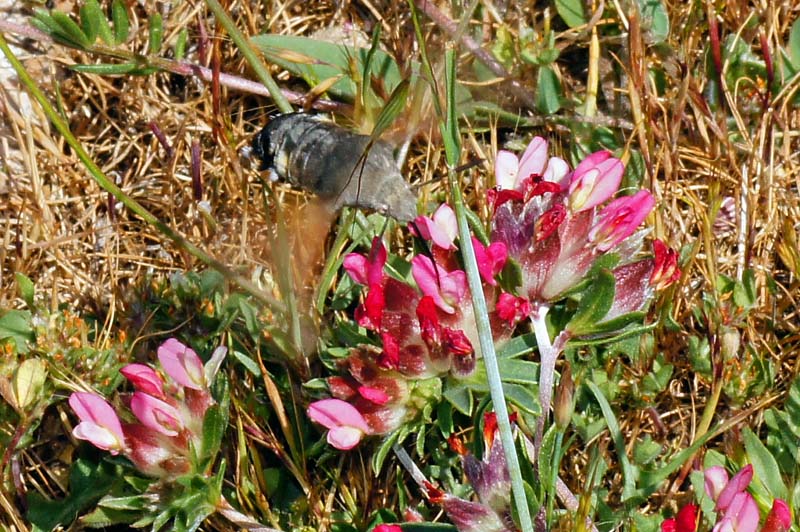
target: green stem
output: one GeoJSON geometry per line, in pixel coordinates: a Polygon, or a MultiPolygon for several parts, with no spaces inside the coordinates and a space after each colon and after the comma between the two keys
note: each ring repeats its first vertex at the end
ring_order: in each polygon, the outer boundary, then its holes
{"type": "Polygon", "coordinates": [[[249,41],[236,26],[227,13],[217,0],[206,0],[206,3],[214,14],[219,24],[222,25],[256,74],[269,91],[279,110],[283,113],[290,113],[294,110],[291,105],[285,97],[267,69],[261,61],[249,41]]]}
{"type": "Polygon", "coordinates": [[[110,193],[127,208],[197,259],[220,272],[225,277],[239,286],[257,300],[278,312],[286,312],[283,304],[265,293],[252,283],[197,247],[176,231],[162,222],[136,201],[123,192],[120,188],[103,173],[71,132],[67,124],[53,107],[9,47],[1,32],[0,34],[0,48],[14,69],[20,80],[30,94],[41,106],[45,114],[59,133],[64,137],[67,143],[74,151],[94,179],[102,188],[110,193]]]}
{"type": "Polygon", "coordinates": [[[548,529],[552,529],[552,516],[554,504],[556,497],[556,488],[558,480],[558,475],[562,456],[561,453],[563,443],[564,431],[562,430],[558,430],[552,455],[551,476],[549,484],[546,486],[548,494],[546,521],[548,525],[548,529]]]}

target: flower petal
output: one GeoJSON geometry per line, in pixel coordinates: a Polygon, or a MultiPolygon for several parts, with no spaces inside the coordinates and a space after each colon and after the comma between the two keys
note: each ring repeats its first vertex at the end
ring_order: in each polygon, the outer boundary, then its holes
{"type": "Polygon", "coordinates": [[[497,153],[495,164],[495,175],[497,188],[504,190],[512,190],[515,188],[519,165],[519,161],[516,155],[508,151],[502,150],[497,153]]]}
{"type": "Polygon", "coordinates": [[[174,338],[170,338],[159,347],[158,352],[158,358],[165,372],[177,383],[186,387],[198,390],[206,388],[203,364],[199,357],[193,350],[174,338]]]}
{"type": "Polygon", "coordinates": [[[135,364],[129,364],[120,369],[120,373],[128,379],[132,383],[136,390],[158,397],[164,397],[163,386],[163,382],[161,378],[154,369],[146,365],[134,363],[135,364]]]}
{"type": "Polygon", "coordinates": [[[307,410],[308,417],[326,428],[331,429],[341,426],[347,426],[355,428],[365,433],[369,432],[369,428],[360,412],[351,404],[338,399],[324,399],[310,404],[307,410]]]}

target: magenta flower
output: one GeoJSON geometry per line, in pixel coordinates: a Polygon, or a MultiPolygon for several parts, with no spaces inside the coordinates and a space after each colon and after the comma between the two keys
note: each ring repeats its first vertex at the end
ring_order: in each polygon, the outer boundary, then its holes
{"type": "Polygon", "coordinates": [[[132,395],[130,406],[131,410],[140,422],[145,426],[155,431],[168,436],[177,436],[183,428],[183,423],[179,412],[176,408],[161,400],[147,394],[137,391],[132,395]]]}
{"type": "Polygon", "coordinates": [[[69,404],[81,421],[73,430],[73,434],[76,438],[88,441],[98,448],[109,451],[115,455],[126,449],[125,439],[120,421],[111,405],[98,395],[85,392],[74,392],[69,399],[69,404]]]}
{"type": "Polygon", "coordinates": [[[729,480],[728,474],[724,467],[720,466],[712,466],[704,470],[704,482],[705,490],[709,497],[715,502],[719,499],[720,495],[727,485],[729,480]]]}
{"type": "Polygon", "coordinates": [[[363,417],[355,407],[345,401],[337,399],[325,399],[312,403],[307,410],[307,415],[314,421],[329,429],[327,440],[330,445],[341,450],[349,450],[356,446],[364,435],[369,433],[369,428],[363,417]]]}
{"type": "Polygon", "coordinates": [[[749,464],[741,469],[726,485],[719,494],[718,498],[715,499],[716,503],[716,510],[721,511],[727,510],[732,503],[737,494],[744,492],[749,485],[753,477],[753,466],[749,464]]]}
{"type": "Polygon", "coordinates": [[[586,157],[578,166],[573,173],[569,187],[569,206],[573,213],[593,208],[611,198],[618,190],[624,171],[624,165],[620,160],[613,157],[609,151],[598,151],[586,157]]]}
{"type": "Polygon", "coordinates": [[[375,237],[372,242],[372,246],[370,251],[369,258],[357,253],[351,253],[346,256],[343,262],[343,266],[345,270],[357,283],[371,287],[381,283],[383,278],[383,268],[387,259],[387,251],[380,239],[381,238],[375,237]]]}
{"type": "Polygon", "coordinates": [[[155,370],[149,366],[141,364],[129,364],[120,369],[120,373],[128,379],[133,385],[136,390],[159,398],[164,398],[163,382],[161,378],[155,370]]]}
{"type": "Polygon", "coordinates": [[[527,299],[503,292],[499,297],[496,306],[496,311],[499,318],[507,322],[513,327],[520,321],[528,317],[531,312],[531,307],[530,303],[527,299]]]}
{"type": "Polygon", "coordinates": [[[419,236],[427,240],[431,240],[439,247],[446,250],[450,250],[455,249],[454,242],[458,234],[457,220],[454,212],[450,206],[444,202],[436,211],[432,217],[418,216],[415,221],[416,226],[420,232],[419,236]]]}
{"type": "Polygon", "coordinates": [[[697,528],[698,514],[699,509],[697,505],[691,504],[687,504],[680,509],[675,517],[664,520],[661,525],[661,532],[696,532],[697,528]]]}
{"type": "Polygon", "coordinates": [[[592,228],[589,235],[590,240],[594,243],[598,250],[604,252],[613,248],[633,233],[652,210],[655,204],[653,196],[646,190],[640,190],[633,195],[620,197],[610,202],[599,214],[599,223],[592,228]]]}
{"type": "Polygon", "coordinates": [[[451,315],[467,293],[466,273],[460,270],[449,272],[437,264],[436,266],[428,256],[418,255],[412,259],[412,275],[423,294],[432,297],[438,308],[451,315]]]}
{"type": "Polygon", "coordinates": [[[786,502],[781,499],[774,499],[772,507],[764,522],[761,532],[787,532],[791,527],[791,512],[786,502]]]}
{"type": "Polygon", "coordinates": [[[207,388],[204,371],[203,363],[195,351],[183,344],[175,338],[170,338],[159,347],[158,352],[158,358],[165,372],[177,383],[185,387],[197,390],[202,390],[207,388]]]}
{"type": "Polygon", "coordinates": [[[472,236],[472,242],[479,272],[484,281],[493,286],[498,285],[495,276],[501,272],[507,260],[508,254],[506,245],[502,242],[492,242],[489,246],[485,246],[476,238],[472,236]]]}

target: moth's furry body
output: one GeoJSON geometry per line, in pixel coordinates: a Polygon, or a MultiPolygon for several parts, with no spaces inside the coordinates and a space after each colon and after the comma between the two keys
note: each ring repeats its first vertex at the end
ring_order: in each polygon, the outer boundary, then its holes
{"type": "Polygon", "coordinates": [[[403,178],[394,160],[392,146],[382,141],[376,141],[370,146],[370,137],[356,133],[308,114],[292,113],[276,117],[254,137],[252,145],[254,154],[262,160],[261,170],[271,168],[282,178],[293,184],[316,194],[328,203],[335,212],[345,205],[374,209],[403,222],[412,221],[416,215],[416,198],[403,178]]]}

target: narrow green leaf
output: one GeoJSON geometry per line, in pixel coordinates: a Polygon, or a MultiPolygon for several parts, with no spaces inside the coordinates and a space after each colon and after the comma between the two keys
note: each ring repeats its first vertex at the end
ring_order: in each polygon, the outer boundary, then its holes
{"type": "Polygon", "coordinates": [[[78,72],[92,74],[103,75],[107,76],[112,75],[120,75],[132,73],[139,68],[139,65],[135,63],[122,63],[118,64],[103,64],[81,65],[74,65],[70,67],[70,69],[78,72]]]}
{"type": "Polygon", "coordinates": [[[130,24],[125,3],[121,0],[113,0],[111,8],[112,10],[112,18],[114,26],[114,40],[115,44],[121,44],[125,42],[129,35],[129,30],[130,24]]]}
{"type": "MultiPolygon", "coordinates": [[[[114,39],[109,22],[103,10],[100,6],[97,0],[86,0],[84,7],[85,8],[86,16],[90,23],[95,28],[96,33],[105,44],[110,45],[114,45],[114,39]]],[[[84,20],[82,11],[82,21],[84,20]]]]}
{"type": "Polygon", "coordinates": [[[800,69],[800,18],[797,18],[792,25],[790,32],[788,46],[790,56],[792,64],[796,69],[800,69]]]}
{"type": "Polygon", "coordinates": [[[762,482],[772,498],[779,498],[786,500],[788,494],[788,490],[782,480],[779,468],[775,459],[766,447],[754,433],[749,428],[745,428],[742,435],[748,458],[752,464],[754,469],[755,477],[762,482]]]}
{"type": "Polygon", "coordinates": [[[163,32],[163,22],[161,14],[156,12],[151,15],[149,22],[149,52],[152,54],[158,54],[162,46],[163,32]]]}
{"type": "Polygon", "coordinates": [[[599,321],[607,314],[613,303],[615,292],[615,281],[613,273],[602,268],[597,274],[582,296],[576,311],[566,328],[572,335],[577,336],[591,332],[595,325],[599,321]]]}
{"type": "Polygon", "coordinates": [[[80,26],[87,39],[90,44],[94,44],[98,34],[98,27],[99,25],[96,19],[97,13],[92,11],[88,3],[86,3],[80,7],[79,11],[81,24],[80,26]]]}
{"type": "Polygon", "coordinates": [[[636,482],[635,476],[636,472],[629,460],[626,453],[626,448],[623,436],[613,410],[606,398],[598,386],[593,381],[587,381],[586,384],[592,392],[596,399],[600,407],[611,435],[622,470],[623,480],[623,486],[622,501],[632,498],[635,494],[636,482]]]}
{"type": "Polygon", "coordinates": [[[447,164],[451,168],[457,167],[459,161],[461,148],[459,128],[458,129],[456,102],[455,96],[456,76],[456,69],[455,50],[452,48],[447,50],[445,54],[446,90],[447,103],[446,120],[442,130],[443,133],[447,164]]]}
{"type": "Polygon", "coordinates": [[[182,60],[185,56],[186,46],[188,38],[188,32],[186,27],[179,32],[174,48],[174,55],[176,60],[182,60]]]}
{"type": "Polygon", "coordinates": [[[32,309],[34,305],[35,290],[35,286],[32,280],[21,272],[16,272],[15,276],[21,298],[27,303],[28,307],[32,309]]]}
{"type": "Polygon", "coordinates": [[[31,23],[36,27],[49,35],[61,34],[61,28],[48,11],[43,9],[36,9],[34,12],[34,16],[31,20],[31,23]]]}
{"type": "Polygon", "coordinates": [[[206,412],[203,421],[202,446],[201,455],[202,459],[207,460],[210,465],[219,450],[226,427],[225,417],[220,409],[219,405],[212,405],[206,412]]]}
{"type": "Polygon", "coordinates": [[[377,476],[380,473],[384,460],[395,444],[400,444],[407,434],[407,429],[405,425],[386,436],[377,451],[373,456],[372,464],[373,470],[377,476]],[[402,434],[403,438],[401,440],[401,432],[402,434]]]}
{"type": "Polygon", "coordinates": [[[540,67],[537,74],[536,105],[538,110],[544,114],[552,114],[556,112],[560,109],[561,84],[554,70],[550,65],[540,67]]]}
{"type": "Polygon", "coordinates": [[[381,25],[377,24],[374,29],[371,40],[371,44],[362,65],[361,74],[360,101],[361,105],[367,108],[368,100],[371,90],[371,74],[370,72],[373,58],[380,45],[381,25]]]}
{"type": "Polygon", "coordinates": [[[406,108],[406,102],[410,85],[408,80],[402,80],[392,93],[388,101],[380,113],[376,121],[371,137],[371,142],[376,141],[381,135],[386,130],[392,125],[397,117],[406,108]]]}
{"type": "Polygon", "coordinates": [[[556,8],[559,15],[570,28],[574,28],[586,24],[587,21],[584,9],[584,4],[583,0],[555,0],[556,8]]]}
{"type": "Polygon", "coordinates": [[[62,34],[68,39],[71,44],[84,49],[88,47],[91,43],[87,36],[74,20],[72,20],[66,13],[55,10],[50,13],[52,18],[58,25],[62,34]]]}
{"type": "Polygon", "coordinates": [[[441,523],[404,523],[399,526],[403,532],[457,532],[457,528],[453,525],[441,523]]]}

